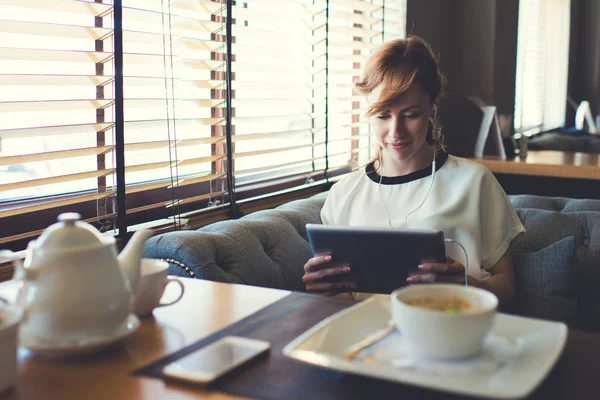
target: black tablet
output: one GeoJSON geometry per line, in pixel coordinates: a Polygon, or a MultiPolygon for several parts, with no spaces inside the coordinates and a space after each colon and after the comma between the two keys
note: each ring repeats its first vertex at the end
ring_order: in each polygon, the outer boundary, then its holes
{"type": "Polygon", "coordinates": [[[349,265],[351,269],[351,274],[358,280],[360,292],[388,294],[399,287],[407,285],[407,277],[418,270],[418,265],[423,262],[446,262],[443,231],[433,230],[384,228],[335,226],[314,224],[307,224],[306,228],[313,255],[331,255],[333,264],[349,265]]]}

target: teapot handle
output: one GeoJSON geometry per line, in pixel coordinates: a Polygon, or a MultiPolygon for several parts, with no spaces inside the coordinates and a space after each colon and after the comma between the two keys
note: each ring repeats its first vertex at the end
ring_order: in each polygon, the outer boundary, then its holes
{"type": "Polygon", "coordinates": [[[9,250],[0,250],[0,263],[7,262],[13,262],[15,266],[15,271],[12,279],[21,281],[27,278],[26,270],[20,258],[13,252],[9,250]]]}

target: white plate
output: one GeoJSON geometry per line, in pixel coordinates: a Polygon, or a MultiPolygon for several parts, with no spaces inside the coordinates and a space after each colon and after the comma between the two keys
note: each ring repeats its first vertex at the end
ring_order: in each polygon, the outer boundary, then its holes
{"type": "Polygon", "coordinates": [[[140,325],[140,321],[136,315],[130,314],[126,321],[109,336],[80,338],[76,339],[50,340],[39,338],[29,337],[25,335],[20,335],[20,345],[27,348],[35,354],[53,358],[59,358],[85,355],[93,353],[103,349],[120,341],[134,332],[140,325]]]}
{"type": "MultiPolygon", "coordinates": [[[[483,397],[508,399],[525,397],[537,387],[560,356],[567,337],[567,327],[562,323],[498,314],[490,335],[482,352],[469,360],[432,362],[423,360],[405,363],[400,359],[390,360],[389,352],[381,351],[381,343],[366,349],[355,360],[346,360],[343,355],[349,347],[378,330],[386,327],[390,318],[390,307],[388,302],[379,298],[372,298],[342,311],[324,320],[288,344],[283,350],[283,354],[294,359],[327,368],[449,392],[483,397]],[[501,355],[493,350],[501,343],[514,344],[515,351],[510,355],[501,359],[490,368],[489,361],[501,355]],[[435,369],[444,363],[449,374],[445,374],[435,369]]],[[[386,339],[390,345],[390,340],[401,340],[401,334],[397,333],[386,339]]]]}

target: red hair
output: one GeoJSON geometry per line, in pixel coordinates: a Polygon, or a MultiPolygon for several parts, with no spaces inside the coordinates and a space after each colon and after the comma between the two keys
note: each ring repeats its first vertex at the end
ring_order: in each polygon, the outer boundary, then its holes
{"type": "Polygon", "coordinates": [[[355,90],[359,93],[366,95],[382,84],[382,91],[377,102],[370,105],[367,113],[367,117],[390,107],[413,83],[417,82],[428,95],[431,103],[442,94],[446,80],[439,67],[438,60],[429,44],[424,40],[416,36],[412,36],[406,39],[389,41],[383,44],[372,53],[365,64],[361,78],[355,84],[355,90]]]}

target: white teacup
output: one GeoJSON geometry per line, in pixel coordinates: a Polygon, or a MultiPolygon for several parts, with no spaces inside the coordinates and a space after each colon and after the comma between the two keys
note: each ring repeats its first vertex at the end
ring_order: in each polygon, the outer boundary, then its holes
{"type": "Polygon", "coordinates": [[[17,354],[18,328],[23,314],[21,310],[18,306],[10,304],[2,298],[0,298],[0,393],[8,389],[16,384],[17,376],[17,354]]]}
{"type": "Polygon", "coordinates": [[[135,314],[141,317],[151,314],[154,308],[171,305],[179,301],[182,297],[184,293],[184,284],[177,278],[168,277],[168,270],[169,266],[167,262],[155,259],[142,259],[141,264],[141,274],[139,283],[133,305],[133,310],[135,314]],[[167,303],[161,303],[161,299],[164,293],[166,287],[170,282],[174,282],[180,286],[181,291],[178,297],[174,300],[167,303]]]}
{"type": "Polygon", "coordinates": [[[393,321],[400,330],[403,336],[411,345],[409,350],[417,356],[436,359],[453,359],[470,357],[481,349],[485,338],[492,328],[498,304],[498,298],[490,292],[479,288],[447,284],[430,284],[428,285],[418,285],[401,288],[393,292],[390,297],[393,321]],[[473,306],[472,310],[456,313],[432,310],[406,304],[407,301],[426,298],[439,299],[457,297],[461,298],[473,306]]]}

